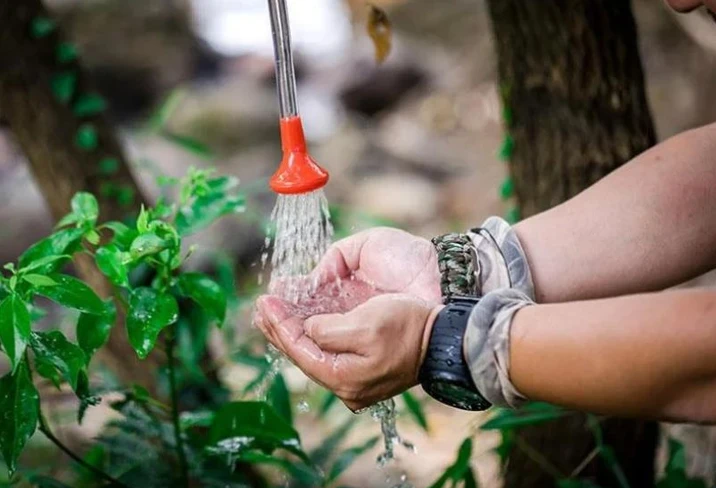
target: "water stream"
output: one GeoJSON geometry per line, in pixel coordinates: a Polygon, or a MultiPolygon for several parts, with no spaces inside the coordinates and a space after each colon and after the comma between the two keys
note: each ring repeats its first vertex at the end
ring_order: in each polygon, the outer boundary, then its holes
{"type": "MultiPolygon", "coordinates": [[[[333,232],[327,200],[323,191],[319,190],[307,194],[291,195],[279,195],[271,217],[273,228],[273,238],[267,236],[266,249],[271,249],[271,271],[269,281],[269,291],[294,304],[298,315],[306,316],[336,311],[356,303],[356,295],[367,296],[377,294],[376,290],[364,283],[351,280],[329,284],[328,289],[322,288],[318,300],[314,294],[319,283],[307,278],[331,244],[333,232]]],[[[384,441],[384,450],[377,459],[378,466],[382,468],[395,459],[395,446],[400,445],[414,452],[414,446],[400,437],[396,425],[396,403],[391,399],[370,407],[371,417],[380,423],[384,441]]],[[[270,363],[268,374],[256,392],[260,398],[264,397],[273,380],[283,365],[285,360],[276,349],[270,348],[267,357],[270,363]]],[[[396,487],[407,488],[411,486],[404,475],[396,487]]],[[[262,257],[263,264],[267,265],[268,257],[268,252],[262,257]]],[[[298,411],[307,410],[303,401],[298,411]]]]}

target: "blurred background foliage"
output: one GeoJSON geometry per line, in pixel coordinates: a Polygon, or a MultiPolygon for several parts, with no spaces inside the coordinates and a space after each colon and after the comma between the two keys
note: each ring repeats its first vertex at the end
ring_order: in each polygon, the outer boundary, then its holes
{"type": "MultiPolygon", "coordinates": [[[[187,411],[252,397],[253,388],[269,373],[260,334],[249,325],[253,299],[259,291],[260,260],[273,197],[265,183],[280,159],[270,28],[264,0],[147,0],[129,3],[122,0],[47,0],[46,4],[81,56],[81,61],[108,104],[108,113],[124,145],[136,179],[149,200],[154,201],[164,192],[156,177],[181,178],[191,166],[216,167],[219,174],[238,177],[248,202],[245,214],[222,220],[191,241],[197,248],[189,266],[212,274],[230,296],[228,318],[223,331],[188,326],[202,321],[195,318],[179,324],[177,360],[181,366],[181,403],[187,411]]],[[[395,225],[426,237],[472,225],[493,214],[504,215],[509,209],[506,170],[498,155],[503,140],[502,113],[488,11],[483,0],[386,0],[374,2],[388,12],[394,29],[393,50],[386,62],[378,67],[365,27],[366,8],[363,0],[290,0],[289,4],[298,63],[299,101],[314,156],[332,173],[327,190],[338,238],[374,225],[395,225]]],[[[418,390],[399,401],[401,434],[418,447],[416,452],[398,448],[398,460],[383,471],[376,469],[379,427],[369,416],[354,417],[328,394],[288,366],[272,383],[269,399],[277,412],[299,432],[305,449],[336,485],[385,486],[387,475],[397,484],[404,473],[415,486],[427,486],[436,481],[499,486],[504,446],[511,445],[511,429],[525,421],[508,414],[465,414],[431,402],[418,390]]],[[[634,0],[647,92],[660,140],[716,118],[713,75],[716,70],[716,30],[701,14],[677,18],[657,0],[634,0]]],[[[0,131],[0,262],[9,262],[52,229],[52,219],[12,133],[3,125],[0,131]]],[[[119,383],[110,368],[94,370],[92,381],[107,390],[103,404],[89,410],[82,426],[74,424],[76,403],[70,392],[47,389],[42,398],[50,404],[49,417],[62,439],[90,458],[99,452],[87,449],[93,437],[107,438],[107,422],[131,422],[147,412],[132,403],[141,391],[119,383]]],[[[660,487],[695,486],[694,476],[715,480],[716,438],[712,429],[689,426],[665,426],[659,464],[666,472],[660,487]]],[[[20,462],[33,472],[66,480],[83,478],[42,436],[36,436],[20,462]]],[[[148,363],[144,373],[157,380],[159,396],[168,392],[164,368],[148,363]]],[[[68,331],[73,318],[51,313],[52,325],[68,331]]],[[[548,421],[565,413],[546,409],[531,421],[548,421]]],[[[271,467],[269,477],[282,484],[282,473],[271,467]]],[[[293,472],[292,477],[310,487],[313,481],[293,472]]],[[[159,427],[152,442],[166,442],[159,427]]],[[[565,481],[563,487],[589,486],[565,481]]]]}

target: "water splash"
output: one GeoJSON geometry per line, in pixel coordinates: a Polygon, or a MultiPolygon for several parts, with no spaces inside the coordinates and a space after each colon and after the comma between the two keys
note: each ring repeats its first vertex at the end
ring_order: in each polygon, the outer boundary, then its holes
{"type": "Polygon", "coordinates": [[[207,451],[211,454],[225,457],[228,466],[233,467],[238,459],[242,452],[254,442],[256,438],[250,437],[239,436],[222,440],[213,446],[207,447],[207,451]]]}
{"type": "Polygon", "coordinates": [[[370,407],[370,413],[374,420],[380,422],[382,432],[384,440],[384,451],[378,456],[377,461],[379,467],[384,467],[390,462],[395,459],[395,445],[401,445],[411,451],[415,452],[415,446],[410,442],[401,438],[397,430],[396,413],[396,407],[395,400],[391,398],[387,400],[370,407]]]}

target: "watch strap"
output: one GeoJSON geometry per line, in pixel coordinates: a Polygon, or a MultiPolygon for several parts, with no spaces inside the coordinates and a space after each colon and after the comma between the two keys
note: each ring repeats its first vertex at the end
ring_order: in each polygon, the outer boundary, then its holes
{"type": "Polygon", "coordinates": [[[476,387],[463,352],[463,344],[468,321],[472,311],[479,299],[467,297],[452,297],[449,303],[440,311],[432,329],[427,352],[419,373],[419,381],[428,394],[439,401],[448,405],[465,410],[480,411],[488,408],[492,405],[482,396],[476,387]],[[462,391],[468,393],[470,397],[446,394],[446,389],[453,391],[462,391]]]}
{"type": "Polygon", "coordinates": [[[467,234],[451,233],[433,238],[432,242],[436,249],[438,258],[438,265],[441,276],[440,288],[445,303],[453,296],[478,296],[477,282],[479,271],[479,263],[471,237],[467,234]]]}

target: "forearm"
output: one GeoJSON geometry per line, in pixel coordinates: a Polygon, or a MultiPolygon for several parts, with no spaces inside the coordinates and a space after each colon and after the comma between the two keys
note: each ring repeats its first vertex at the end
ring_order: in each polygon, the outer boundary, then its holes
{"type": "Polygon", "coordinates": [[[716,266],[716,222],[711,213],[716,206],[716,123],[708,126],[681,134],[649,150],[566,203],[519,223],[515,228],[527,256],[535,286],[537,301],[546,303],[612,296],[663,289],[695,277],[716,266]]]}
{"type": "Polygon", "coordinates": [[[564,304],[536,305],[523,308],[513,318],[510,339],[510,379],[517,389],[529,399],[544,401],[579,410],[622,416],[634,416],[716,423],[716,293],[709,291],[680,291],[564,304]]]}

